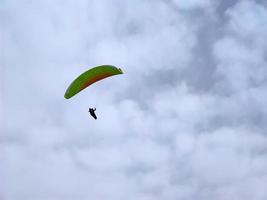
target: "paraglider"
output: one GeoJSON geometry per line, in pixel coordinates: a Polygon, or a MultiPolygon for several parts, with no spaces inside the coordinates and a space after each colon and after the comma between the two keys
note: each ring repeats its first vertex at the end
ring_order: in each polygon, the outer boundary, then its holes
{"type": "Polygon", "coordinates": [[[89,108],[89,111],[88,111],[92,117],[96,120],[97,118],[96,113],[95,115],[96,108],[92,109],[94,108],[89,108]]]}
{"type": "MultiPolygon", "coordinates": [[[[123,74],[122,70],[121,69],[111,65],[102,65],[90,69],[86,71],[77,77],[70,85],[67,89],[64,95],[65,98],[68,99],[74,96],[84,89],[98,81],[99,81],[108,77],[116,75],[123,74]]],[[[89,108],[89,112],[91,116],[95,119],[97,119],[97,117],[95,113],[96,109],[97,108],[89,108]]]]}

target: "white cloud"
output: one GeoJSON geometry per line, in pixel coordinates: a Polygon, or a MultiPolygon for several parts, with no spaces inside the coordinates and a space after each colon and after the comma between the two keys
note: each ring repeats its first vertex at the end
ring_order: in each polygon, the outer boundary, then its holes
{"type": "Polygon", "coordinates": [[[266,147],[267,92],[266,87],[266,46],[264,42],[266,8],[255,1],[238,1],[225,11],[226,19],[217,11],[219,3],[211,1],[110,1],[104,0],[56,1],[23,1],[19,2],[10,0],[4,3],[0,22],[5,52],[1,57],[5,70],[1,92],[3,94],[2,103],[5,109],[2,132],[0,138],[0,197],[4,200],[105,199],[153,200],[178,199],[208,199],[265,200],[267,196],[265,188],[267,179],[265,171],[267,166],[266,147]],[[68,101],[63,96],[67,86],[77,75],[91,66],[110,63],[119,66],[125,71],[124,75],[110,78],[92,86],[68,101]],[[211,87],[203,91],[201,85],[190,82],[195,76],[204,81],[211,87]],[[98,120],[92,120],[87,111],[89,106],[95,106],[98,120]]]}
{"type": "Polygon", "coordinates": [[[240,1],[234,8],[230,8],[226,13],[229,18],[229,22],[223,38],[216,42],[214,46],[214,54],[219,63],[217,67],[218,73],[224,77],[229,90],[238,91],[241,89],[247,89],[251,87],[254,87],[262,82],[266,79],[266,63],[265,56],[266,46],[263,38],[267,31],[264,25],[266,19],[267,11],[263,6],[252,1],[240,1]]]}
{"type": "Polygon", "coordinates": [[[211,6],[212,5],[212,1],[210,0],[186,0],[188,1],[184,0],[174,0],[175,4],[180,8],[185,9],[189,9],[200,8],[204,9],[211,6]]]}
{"type": "Polygon", "coordinates": [[[248,41],[252,40],[251,41],[255,42],[259,45],[263,45],[265,44],[264,35],[266,35],[267,30],[266,26],[263,25],[266,24],[267,18],[267,12],[266,8],[262,5],[250,0],[243,0],[238,3],[234,8],[230,8],[226,13],[228,17],[229,15],[230,20],[229,25],[229,29],[243,38],[247,39],[248,41]]]}

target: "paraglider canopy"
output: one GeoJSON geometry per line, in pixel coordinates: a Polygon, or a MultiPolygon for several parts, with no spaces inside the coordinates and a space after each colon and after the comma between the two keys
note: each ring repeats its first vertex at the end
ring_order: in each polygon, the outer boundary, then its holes
{"type": "Polygon", "coordinates": [[[102,65],[90,69],[86,71],[77,77],[70,85],[66,91],[64,96],[67,100],[68,99],[72,97],[84,89],[96,82],[105,78],[116,75],[120,74],[124,74],[123,73],[121,69],[111,65],[102,65]]]}

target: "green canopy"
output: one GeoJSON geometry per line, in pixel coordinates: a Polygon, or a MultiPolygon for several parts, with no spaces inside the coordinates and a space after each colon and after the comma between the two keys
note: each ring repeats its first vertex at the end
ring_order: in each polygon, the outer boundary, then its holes
{"type": "Polygon", "coordinates": [[[64,96],[67,100],[92,84],[98,81],[108,77],[120,74],[124,74],[123,73],[121,69],[111,65],[102,65],[90,69],[86,71],[77,77],[70,85],[66,91],[64,96]]]}

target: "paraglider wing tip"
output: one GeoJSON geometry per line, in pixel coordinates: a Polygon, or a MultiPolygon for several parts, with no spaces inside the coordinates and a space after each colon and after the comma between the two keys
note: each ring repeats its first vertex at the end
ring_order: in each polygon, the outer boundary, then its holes
{"type": "Polygon", "coordinates": [[[69,99],[70,98],[69,94],[68,96],[66,92],[64,95],[65,100],[66,99],[69,99]]]}
{"type": "Polygon", "coordinates": [[[123,75],[123,72],[121,68],[118,68],[118,69],[123,75]]]}

